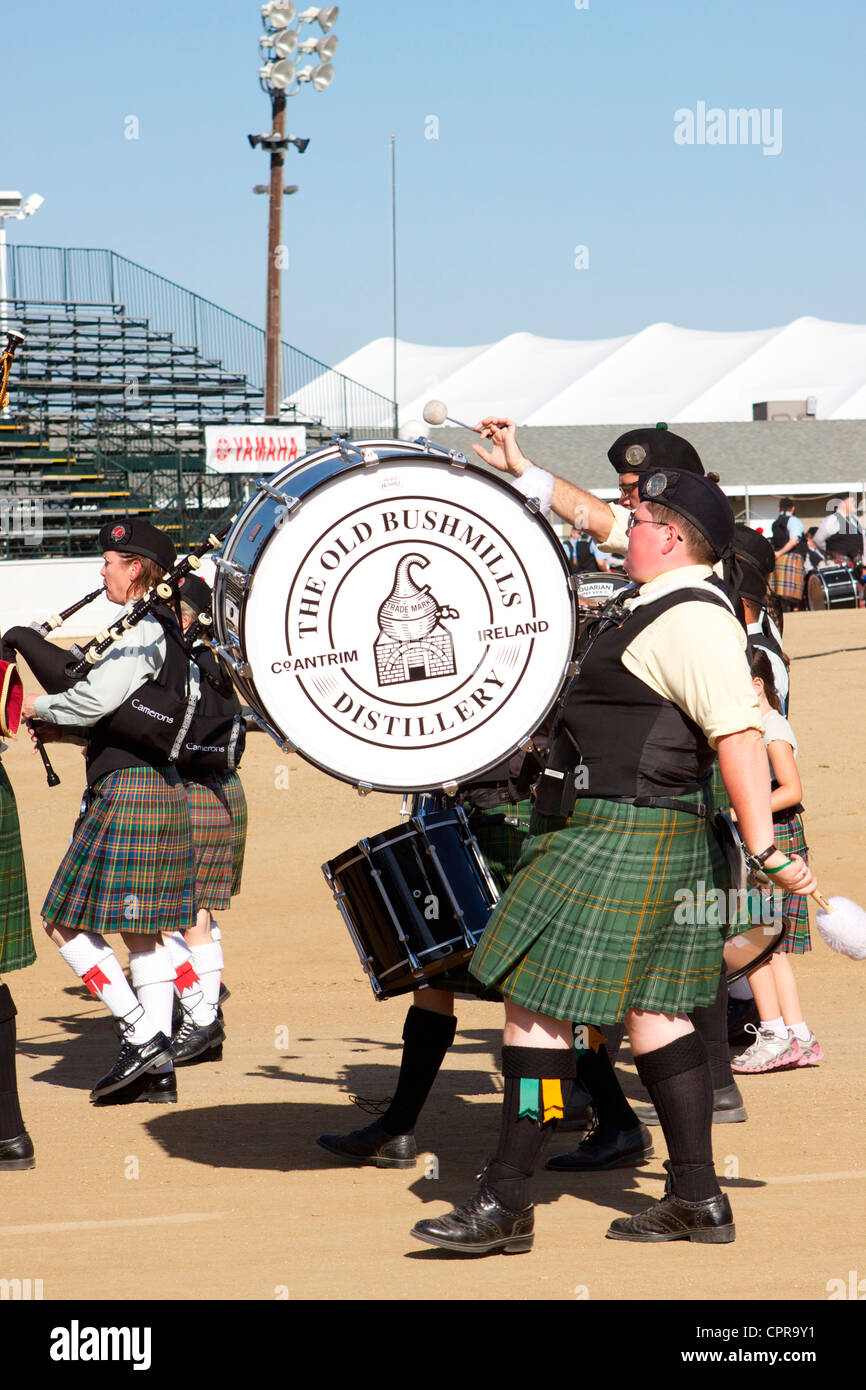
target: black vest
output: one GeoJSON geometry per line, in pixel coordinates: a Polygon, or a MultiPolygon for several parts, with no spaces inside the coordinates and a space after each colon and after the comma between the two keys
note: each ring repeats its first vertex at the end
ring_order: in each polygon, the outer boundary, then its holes
{"type": "Polygon", "coordinates": [[[539,788],[538,809],[546,814],[559,814],[564,781],[574,780],[576,796],[615,799],[657,796],[671,798],[692,796],[699,792],[715,756],[702,730],[686,713],[626,669],[620,657],[633,640],[661,615],[682,602],[702,601],[730,610],[724,599],[697,588],[681,589],[626,614],[621,622],[588,635],[588,646],[577,677],[561,710],[550,759],[539,788]]]}
{"type": "Polygon", "coordinates": [[[153,612],[166,634],[166,656],[158,677],[145,682],[116,709],[96,723],[91,729],[86,753],[87,781],[91,786],[107,773],[126,768],[148,766],[163,769],[172,761],[173,745],[180,737],[187,719],[192,717],[188,687],[188,660],[182,648],[182,633],[174,616],[167,608],[160,606],[153,612]]]}
{"type": "Polygon", "coordinates": [[[235,771],[239,766],[245,748],[246,724],[241,712],[241,707],[233,686],[225,671],[208,648],[200,645],[193,649],[193,658],[202,676],[194,714],[177,756],[176,765],[185,780],[209,780],[213,774],[235,771]]]}

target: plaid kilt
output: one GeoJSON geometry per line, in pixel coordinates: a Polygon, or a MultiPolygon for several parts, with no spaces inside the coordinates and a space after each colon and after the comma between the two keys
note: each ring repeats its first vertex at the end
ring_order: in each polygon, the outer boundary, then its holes
{"type": "Polygon", "coordinates": [[[155,933],[187,929],[195,923],[193,856],[187,795],[181,782],[170,786],[154,768],[137,766],[108,773],[89,790],[87,810],[76,825],[72,841],[48,891],[41,913],[47,922],[72,929],[103,934],[116,931],[155,933]]]}
{"type": "Polygon", "coordinates": [[[803,598],[805,579],[805,565],[803,557],[795,551],[790,551],[776,561],[773,583],[773,587],[778,597],[794,602],[801,602],[803,598]]]}
{"type": "Polygon", "coordinates": [[[472,974],[525,1008],[554,1018],[600,1024],[617,1021],[632,1007],[659,1013],[679,1013],[714,1001],[722,959],[723,927],[676,923],[677,890],[687,889],[697,894],[699,881],[727,890],[727,870],[707,819],[685,813],[595,799],[579,799],[570,821],[535,815],[515,879],[494,912],[471,961],[472,974]]]}
{"type": "MultiPolygon", "coordinates": [[[[790,923],[781,949],[786,953],[802,954],[811,950],[808,907],[808,898],[798,894],[786,894],[783,900],[781,913],[790,923]]],[[[774,841],[779,849],[787,854],[796,853],[808,862],[808,849],[800,816],[795,814],[789,821],[774,823],[774,841]]]]}
{"type": "Polygon", "coordinates": [[[245,853],[248,819],[247,804],[239,774],[234,771],[216,775],[216,779],[227,799],[231,818],[232,846],[232,864],[231,897],[240,893],[245,853]]]}
{"type": "Polygon", "coordinates": [[[232,875],[232,823],[229,810],[213,786],[205,782],[186,780],[184,784],[188,798],[195,868],[194,896],[196,909],[206,909],[212,912],[222,911],[230,908],[232,875]]]}
{"type": "Polygon", "coordinates": [[[5,770],[0,765],[0,975],[28,966],[35,961],[36,955],[31,932],[30,914],[23,854],[15,796],[5,770]]]}
{"type": "Polygon", "coordinates": [[[712,771],[711,790],[714,812],[720,811],[729,812],[730,806],[730,797],[725,786],[721,773],[717,756],[713,763],[712,771]]]}

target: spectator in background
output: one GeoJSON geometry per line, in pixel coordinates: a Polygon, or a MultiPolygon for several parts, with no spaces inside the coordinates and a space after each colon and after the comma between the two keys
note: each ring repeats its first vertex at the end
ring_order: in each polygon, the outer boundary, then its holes
{"type": "Polygon", "coordinates": [[[587,532],[572,528],[569,538],[562,542],[573,573],[581,573],[601,571],[607,571],[609,567],[607,560],[601,552],[593,539],[587,532]]]}
{"type": "Polygon", "coordinates": [[[804,558],[802,552],[804,529],[801,522],[794,516],[795,504],[791,498],[785,497],[780,500],[780,511],[772,526],[771,537],[776,560],[773,586],[781,602],[784,612],[802,607],[805,575],[804,558]]]}

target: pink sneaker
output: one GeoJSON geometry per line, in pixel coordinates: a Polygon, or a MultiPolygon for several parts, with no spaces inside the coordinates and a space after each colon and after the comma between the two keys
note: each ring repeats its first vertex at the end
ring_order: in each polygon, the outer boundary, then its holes
{"type": "Polygon", "coordinates": [[[796,1043],[801,1054],[797,1061],[797,1066],[805,1066],[815,1064],[824,1060],[824,1053],[814,1034],[810,1032],[809,1040],[805,1042],[796,1038],[792,1031],[788,1030],[790,1039],[796,1043]]]}
{"type": "Polygon", "coordinates": [[[745,1030],[753,1033],[755,1037],[754,1043],[731,1062],[732,1071],[736,1073],[760,1073],[791,1066],[800,1065],[800,1045],[793,1035],[780,1039],[769,1029],[761,1029],[752,1024],[746,1024],[745,1030]]]}

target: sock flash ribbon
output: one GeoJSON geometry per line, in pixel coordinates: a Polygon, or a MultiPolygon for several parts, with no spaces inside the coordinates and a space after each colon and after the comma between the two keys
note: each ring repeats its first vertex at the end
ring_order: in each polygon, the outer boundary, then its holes
{"type": "Polygon", "coordinates": [[[108,976],[102,971],[101,967],[97,964],[87,971],[81,978],[92,996],[98,997],[98,992],[103,986],[107,986],[110,982],[108,976]]]}
{"type": "Polygon", "coordinates": [[[564,1110],[561,1079],[548,1079],[520,1078],[518,1118],[529,1118],[541,1123],[563,1118],[564,1110]]]}
{"type": "Polygon", "coordinates": [[[177,968],[175,980],[178,991],[182,995],[185,990],[193,987],[193,985],[199,982],[199,978],[191,962],[189,960],[182,962],[182,965],[177,968]]]}

